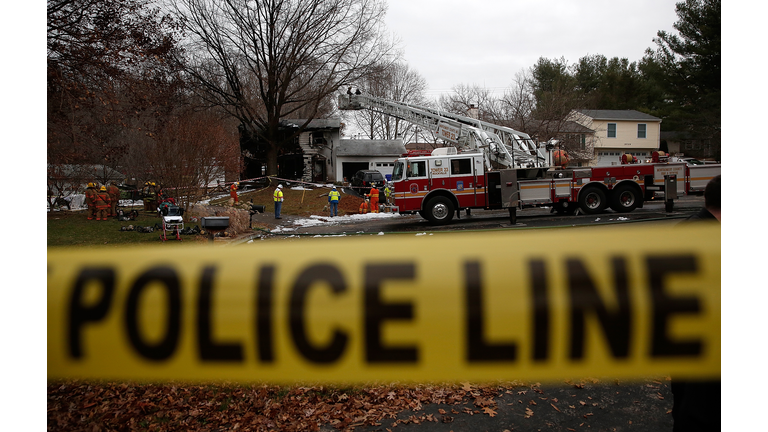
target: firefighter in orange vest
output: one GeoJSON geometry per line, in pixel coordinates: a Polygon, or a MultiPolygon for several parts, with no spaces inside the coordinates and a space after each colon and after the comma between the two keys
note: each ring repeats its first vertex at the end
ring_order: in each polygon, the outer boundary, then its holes
{"type": "Polygon", "coordinates": [[[366,198],[361,204],[359,208],[359,212],[360,214],[364,214],[368,213],[369,207],[368,201],[366,198]]]}
{"type": "Polygon", "coordinates": [[[237,193],[238,185],[239,187],[239,182],[236,182],[231,185],[230,190],[230,195],[231,197],[234,201],[234,205],[237,205],[239,201],[237,193]]]}
{"type": "Polygon", "coordinates": [[[368,195],[370,199],[370,212],[373,213],[378,213],[379,191],[375,184],[373,184],[371,189],[368,195]]]}
{"type": "Polygon", "coordinates": [[[91,220],[95,217],[96,211],[95,203],[95,199],[97,192],[95,185],[92,181],[87,184],[87,188],[85,192],[85,202],[88,208],[88,213],[87,220],[91,220]]]}
{"type": "Polygon", "coordinates": [[[110,197],[105,186],[101,186],[99,192],[97,193],[94,201],[96,210],[96,220],[107,220],[109,212],[110,204],[110,197]]]}
{"type": "Polygon", "coordinates": [[[117,216],[116,209],[119,199],[120,195],[120,191],[115,182],[113,180],[107,188],[108,193],[110,198],[110,206],[109,217],[113,217],[117,216]]]}

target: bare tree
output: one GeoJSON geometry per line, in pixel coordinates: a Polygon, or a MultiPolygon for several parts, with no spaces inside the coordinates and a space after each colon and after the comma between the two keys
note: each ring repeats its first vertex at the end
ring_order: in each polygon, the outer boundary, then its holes
{"type": "Polygon", "coordinates": [[[498,111],[498,102],[493,96],[492,92],[486,88],[475,85],[470,86],[468,85],[460,84],[453,87],[451,95],[440,95],[437,103],[440,108],[449,112],[462,115],[471,116],[477,115],[477,118],[484,121],[493,122],[495,113],[498,111]],[[477,110],[476,114],[471,110],[477,110]]]}
{"type": "Polygon", "coordinates": [[[289,144],[320,111],[329,98],[343,86],[355,82],[367,74],[382,60],[391,54],[392,46],[384,36],[382,23],[386,8],[382,0],[219,0],[171,0],[175,11],[182,17],[189,36],[187,72],[199,82],[200,96],[213,106],[220,106],[240,122],[241,146],[244,151],[265,154],[268,174],[277,174],[277,157],[282,146],[289,144]],[[300,112],[307,121],[292,136],[284,137],[279,132],[281,118],[294,116],[300,112]]]}
{"type": "Polygon", "coordinates": [[[154,0],[116,0],[108,2],[96,0],[47,0],[47,80],[48,98],[47,111],[48,161],[54,164],[83,163],[115,165],[125,148],[114,143],[112,138],[120,134],[128,118],[135,113],[161,107],[164,95],[157,95],[159,88],[172,89],[174,71],[169,60],[177,49],[176,40],[179,36],[175,22],[169,15],[161,13],[154,0]],[[151,93],[144,91],[149,83],[153,84],[151,93]]]}
{"type": "Polygon", "coordinates": [[[536,105],[536,101],[534,96],[530,74],[524,70],[517,73],[513,83],[505,92],[499,103],[499,112],[497,115],[502,121],[506,121],[506,126],[513,128],[532,135],[536,134],[535,130],[538,125],[533,119],[533,115],[536,105]]]}
{"type": "MultiPolygon", "coordinates": [[[[392,101],[419,105],[426,104],[425,94],[427,87],[426,79],[416,71],[410,68],[406,63],[397,62],[389,65],[381,65],[375,72],[364,77],[358,85],[368,94],[392,101]]],[[[370,110],[350,111],[350,124],[365,133],[369,139],[393,139],[402,138],[406,143],[414,139],[418,130],[416,126],[404,120],[370,110]]]]}
{"type": "Polygon", "coordinates": [[[241,167],[239,146],[236,126],[222,119],[220,114],[213,110],[197,111],[190,107],[177,110],[154,131],[147,134],[144,139],[136,140],[127,159],[137,162],[139,167],[132,167],[140,172],[139,185],[148,180],[161,184],[166,192],[184,206],[199,200],[206,191],[207,185],[219,178],[223,178],[226,172],[239,172],[241,167]]]}

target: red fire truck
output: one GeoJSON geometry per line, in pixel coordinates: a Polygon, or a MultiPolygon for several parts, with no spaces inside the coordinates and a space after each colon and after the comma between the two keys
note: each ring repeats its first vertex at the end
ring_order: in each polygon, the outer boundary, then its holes
{"type": "Polygon", "coordinates": [[[667,211],[671,211],[678,196],[703,190],[704,185],[721,170],[719,165],[688,166],[685,162],[668,162],[662,152],[655,152],[653,163],[636,164],[634,159],[625,164],[612,166],[566,168],[567,161],[559,161],[562,166],[549,166],[550,157],[543,150],[548,146],[537,146],[526,134],[466,117],[384,100],[365,95],[343,95],[339,99],[341,109],[370,109],[412,121],[422,126],[430,127],[447,141],[455,143],[456,147],[438,148],[429,155],[406,155],[396,161],[392,176],[394,203],[400,213],[418,213],[433,224],[447,224],[460,210],[481,209],[508,209],[511,223],[516,224],[516,210],[549,205],[559,213],[575,213],[598,214],[609,208],[620,213],[632,211],[651,199],[663,199],[667,211]]]}

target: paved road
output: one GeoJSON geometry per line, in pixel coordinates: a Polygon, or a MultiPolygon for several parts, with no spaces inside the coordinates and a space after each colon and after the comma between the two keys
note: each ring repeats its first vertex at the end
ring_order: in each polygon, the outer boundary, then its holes
{"type": "Polygon", "coordinates": [[[518,212],[517,224],[511,226],[507,210],[473,210],[469,216],[462,212],[459,218],[444,226],[432,226],[418,215],[400,215],[396,217],[381,219],[361,219],[339,223],[328,218],[329,223],[307,226],[297,226],[293,223],[299,218],[288,216],[277,222],[269,212],[254,216],[253,221],[268,225],[272,229],[279,227],[291,229],[276,236],[289,235],[346,235],[388,233],[432,232],[503,229],[523,229],[566,226],[580,226],[643,222],[664,222],[673,223],[698,211],[703,205],[703,196],[684,196],[676,201],[674,211],[669,213],[665,211],[663,202],[648,202],[641,208],[629,213],[618,213],[608,210],[598,215],[559,215],[552,213],[549,208],[526,209],[518,212]]]}
{"type": "Polygon", "coordinates": [[[569,384],[535,386],[497,387],[495,395],[485,392],[456,405],[436,404],[423,405],[418,411],[402,411],[395,419],[382,420],[378,426],[355,428],[355,432],[445,432],[456,431],[479,432],[528,431],[655,432],[672,431],[672,397],[667,378],[650,378],[630,383],[585,381],[569,384]]]}

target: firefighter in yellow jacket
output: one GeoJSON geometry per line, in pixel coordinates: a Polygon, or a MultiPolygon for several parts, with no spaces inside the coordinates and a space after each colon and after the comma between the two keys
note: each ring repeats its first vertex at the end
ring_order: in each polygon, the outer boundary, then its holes
{"type": "Polygon", "coordinates": [[[97,193],[94,201],[96,210],[96,220],[107,220],[109,212],[110,204],[110,197],[105,186],[101,186],[99,192],[97,193]]]}
{"type": "Polygon", "coordinates": [[[275,208],[275,219],[282,219],[280,215],[281,214],[281,210],[283,199],[282,185],[278,184],[277,188],[275,190],[273,195],[275,208]]]}
{"type": "Polygon", "coordinates": [[[340,199],[340,194],[335,186],[333,186],[331,191],[328,196],[328,200],[330,207],[330,217],[338,216],[338,206],[340,199]]]}
{"type": "Polygon", "coordinates": [[[88,213],[87,220],[91,220],[95,218],[96,214],[95,199],[98,192],[95,187],[96,185],[92,182],[87,183],[87,188],[85,192],[85,202],[88,208],[88,213]]]}

